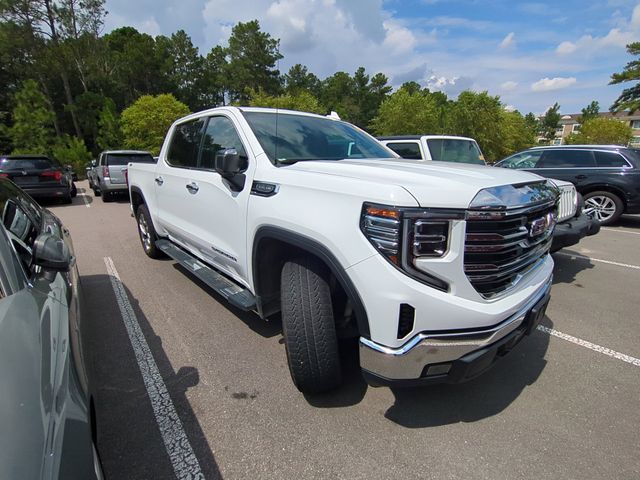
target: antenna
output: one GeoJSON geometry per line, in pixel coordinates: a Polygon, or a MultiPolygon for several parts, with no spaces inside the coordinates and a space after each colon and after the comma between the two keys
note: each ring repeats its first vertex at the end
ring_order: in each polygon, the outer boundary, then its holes
{"type": "MultiPolygon", "coordinates": [[[[275,138],[274,145],[275,143],[274,156],[274,160],[278,165],[278,154],[277,156],[278,148],[278,144],[279,140],[278,131],[279,108],[280,99],[278,95],[276,98],[276,105],[275,134],[275,138]]],[[[279,44],[278,46],[278,50],[277,67],[278,75],[280,75],[280,59],[279,44]]]]}

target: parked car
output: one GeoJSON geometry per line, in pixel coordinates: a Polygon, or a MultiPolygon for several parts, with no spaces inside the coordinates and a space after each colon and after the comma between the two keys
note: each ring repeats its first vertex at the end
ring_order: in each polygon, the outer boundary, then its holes
{"type": "Polygon", "coordinates": [[[154,163],[153,157],[149,152],[143,151],[121,150],[102,151],[97,161],[92,161],[92,167],[88,172],[89,185],[96,196],[102,196],[103,201],[107,202],[111,200],[113,194],[120,193],[126,193],[128,190],[126,180],[126,172],[128,163],[154,163]]]}
{"type": "Polygon", "coordinates": [[[92,429],[93,414],[83,337],[85,331],[78,271],[76,266],[72,242],[68,231],[56,216],[40,206],[8,179],[0,179],[0,210],[2,217],[0,228],[0,379],[2,392],[0,400],[0,479],[102,479],[102,474],[94,443],[95,433],[92,429]]]}
{"type": "Polygon", "coordinates": [[[379,141],[402,157],[408,159],[431,161],[439,161],[485,165],[485,159],[476,141],[472,138],[456,136],[436,135],[405,135],[401,136],[388,136],[378,137],[379,141]]]}
{"type": "Polygon", "coordinates": [[[66,203],[71,203],[77,192],[73,179],[72,167],[68,166],[64,167],[56,160],[44,155],[7,155],[0,157],[0,177],[8,178],[34,198],[55,198],[60,199],[66,203]]]}
{"type": "Polygon", "coordinates": [[[514,347],[542,319],[549,299],[553,261],[548,254],[558,201],[558,188],[535,174],[479,166],[403,160],[360,129],[336,118],[283,110],[221,107],[184,117],[173,124],[166,137],[157,164],[134,164],[129,167],[130,202],[144,252],[153,259],[167,254],[238,309],[255,312],[264,319],[280,312],[289,367],[294,384],[303,392],[325,391],[342,383],[338,338],[358,338],[362,372],[371,385],[411,385],[442,382],[461,382],[477,376],[514,347]],[[517,249],[510,243],[517,237],[517,249]]]}
{"type": "Polygon", "coordinates": [[[617,146],[587,145],[583,146],[565,146],[535,147],[515,154],[497,163],[496,166],[514,169],[524,169],[542,176],[572,182],[584,199],[585,204],[584,212],[592,215],[603,225],[613,224],[623,213],[634,214],[640,213],[640,154],[628,148],[617,146]]]}

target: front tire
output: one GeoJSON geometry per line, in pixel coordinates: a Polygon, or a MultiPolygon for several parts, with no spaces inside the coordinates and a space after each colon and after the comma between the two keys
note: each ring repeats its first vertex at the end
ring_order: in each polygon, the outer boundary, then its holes
{"type": "Polygon", "coordinates": [[[158,238],[156,233],[149,213],[146,205],[140,205],[136,211],[136,217],[138,228],[139,237],[144,251],[147,256],[154,259],[165,258],[165,254],[155,245],[158,238]]]}
{"type": "Polygon", "coordinates": [[[313,257],[303,257],[285,263],[281,275],[281,302],[283,331],[289,367],[294,384],[302,393],[318,393],[332,389],[340,385],[342,378],[337,338],[330,290],[328,282],[328,271],[324,265],[313,257]]]}
{"type": "Polygon", "coordinates": [[[617,221],[622,214],[624,209],[624,205],[621,199],[616,195],[607,191],[595,191],[589,193],[584,196],[584,213],[591,215],[602,225],[609,225],[617,221]]]}

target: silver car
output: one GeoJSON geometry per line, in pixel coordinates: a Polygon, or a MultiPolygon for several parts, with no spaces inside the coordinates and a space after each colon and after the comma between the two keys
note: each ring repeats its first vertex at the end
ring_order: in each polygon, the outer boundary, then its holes
{"type": "Polygon", "coordinates": [[[68,231],[55,216],[38,204],[8,179],[0,178],[0,210],[2,217],[0,228],[0,386],[0,479],[102,479],[102,473],[95,445],[94,419],[82,340],[85,327],[81,313],[81,302],[78,271],[75,265],[74,250],[68,231]]]}
{"type": "Polygon", "coordinates": [[[87,173],[90,187],[96,196],[102,196],[103,201],[107,202],[111,200],[114,193],[127,193],[128,189],[126,176],[127,166],[130,162],[154,163],[153,155],[146,151],[124,150],[112,150],[102,152],[97,160],[92,161],[92,167],[87,173]]]}

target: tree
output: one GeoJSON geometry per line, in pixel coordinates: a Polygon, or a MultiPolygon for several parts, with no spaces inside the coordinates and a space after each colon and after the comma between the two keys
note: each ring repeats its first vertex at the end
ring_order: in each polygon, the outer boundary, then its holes
{"type": "Polygon", "coordinates": [[[284,79],[285,89],[287,93],[296,93],[300,91],[307,91],[318,98],[320,93],[321,83],[318,77],[312,73],[309,72],[307,67],[300,64],[296,64],[289,69],[288,73],[284,75],[284,79]]]}
{"type": "Polygon", "coordinates": [[[133,104],[121,113],[121,126],[124,139],[124,148],[146,150],[158,155],[167,131],[173,122],[189,113],[189,108],[184,104],[180,102],[171,94],[162,94],[157,96],[145,95],[141,97],[133,104]]]}
{"type": "Polygon", "coordinates": [[[279,53],[279,40],[273,39],[268,33],[262,32],[258,20],[244,23],[240,22],[233,27],[229,41],[227,52],[228,61],[227,68],[228,89],[231,102],[246,103],[249,99],[249,90],[261,90],[270,95],[279,94],[281,89],[280,74],[276,67],[277,61],[284,57],[279,53]]]}
{"type": "Polygon", "coordinates": [[[99,114],[98,123],[98,134],[96,140],[97,147],[101,150],[118,149],[123,143],[119,120],[116,110],[115,104],[112,99],[107,99],[99,114]]]}
{"type": "Polygon", "coordinates": [[[579,123],[584,123],[589,120],[593,118],[597,118],[599,114],[599,101],[592,101],[590,104],[581,110],[582,114],[578,119],[579,123]]]}
{"type": "Polygon", "coordinates": [[[550,142],[554,140],[556,135],[556,131],[559,125],[559,122],[561,117],[559,112],[560,106],[557,102],[552,106],[548,109],[543,117],[540,122],[540,126],[542,131],[542,135],[550,142]]]}
{"type": "Polygon", "coordinates": [[[627,146],[633,137],[631,127],[626,123],[614,119],[602,118],[593,118],[583,123],[580,130],[577,134],[570,135],[567,139],[567,144],[591,144],[620,145],[627,146]]]}
{"type": "Polygon", "coordinates": [[[261,92],[251,92],[251,99],[249,103],[250,106],[276,108],[286,109],[321,114],[328,112],[312,94],[303,90],[296,93],[288,93],[278,96],[273,96],[267,95],[261,92]]]}
{"type": "Polygon", "coordinates": [[[15,105],[12,113],[13,124],[9,131],[14,153],[25,153],[44,154],[49,152],[53,143],[54,136],[53,131],[53,124],[54,114],[49,108],[46,98],[39,89],[37,83],[32,80],[27,80],[16,94],[14,99],[15,105]]]}
{"type": "MultiPolygon", "coordinates": [[[[613,74],[609,84],[617,84],[636,81],[635,85],[625,89],[611,107],[611,110],[616,112],[624,110],[629,110],[631,114],[640,108],[640,81],[640,60],[633,60],[626,65],[622,72],[613,74]]],[[[635,42],[627,45],[627,52],[631,55],[636,56],[640,55],[640,42],[635,42]]]]}
{"type": "Polygon", "coordinates": [[[225,73],[227,69],[226,50],[220,46],[215,46],[207,55],[203,60],[202,76],[200,77],[198,89],[201,93],[200,101],[203,108],[209,108],[225,104],[226,80],[225,73]]]}
{"type": "Polygon", "coordinates": [[[85,172],[86,164],[90,161],[92,157],[83,140],[67,135],[62,136],[64,137],[60,137],[52,148],[53,157],[63,164],[72,166],[74,171],[81,177],[85,172]]]}
{"type": "Polygon", "coordinates": [[[530,126],[529,121],[525,115],[524,117],[517,111],[509,111],[503,110],[503,114],[499,128],[501,133],[502,141],[497,157],[491,158],[492,163],[514,153],[530,147],[535,144],[536,130],[530,126]]]}
{"type": "Polygon", "coordinates": [[[442,131],[439,119],[439,108],[435,98],[426,91],[419,91],[412,93],[406,89],[400,88],[381,103],[378,113],[372,120],[370,126],[377,135],[419,134],[438,133],[442,131]]]}

